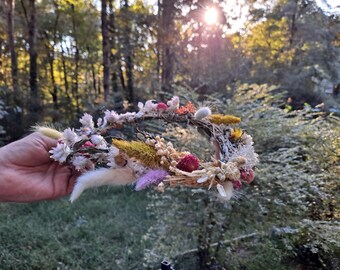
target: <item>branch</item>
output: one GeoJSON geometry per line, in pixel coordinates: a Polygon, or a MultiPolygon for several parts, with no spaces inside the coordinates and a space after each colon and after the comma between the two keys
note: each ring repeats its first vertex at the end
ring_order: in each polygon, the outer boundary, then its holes
{"type": "MultiPolygon", "coordinates": [[[[252,238],[259,235],[263,235],[255,232],[250,234],[240,236],[229,240],[226,240],[221,242],[217,242],[210,245],[208,246],[211,247],[215,247],[219,245],[224,245],[241,240],[247,239],[248,238],[252,238]]],[[[196,247],[195,249],[192,249],[182,252],[183,253],[179,253],[174,256],[175,258],[179,257],[183,257],[188,255],[193,254],[198,252],[198,250],[196,247]]]]}

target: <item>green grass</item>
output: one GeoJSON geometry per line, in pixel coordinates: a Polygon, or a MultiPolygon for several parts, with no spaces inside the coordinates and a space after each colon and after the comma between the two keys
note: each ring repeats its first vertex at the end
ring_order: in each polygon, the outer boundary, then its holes
{"type": "Polygon", "coordinates": [[[153,221],[145,211],[147,203],[146,194],[142,192],[138,193],[126,188],[99,189],[86,192],[79,200],[72,204],[66,198],[58,201],[50,201],[28,204],[0,204],[0,269],[139,269],[143,259],[144,249],[141,238],[153,221]]]}

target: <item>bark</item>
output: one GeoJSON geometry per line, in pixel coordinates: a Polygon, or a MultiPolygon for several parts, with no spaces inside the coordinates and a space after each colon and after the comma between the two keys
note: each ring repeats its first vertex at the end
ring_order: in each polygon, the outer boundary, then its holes
{"type": "Polygon", "coordinates": [[[91,74],[92,78],[92,86],[94,94],[94,95],[95,100],[98,96],[97,88],[96,73],[95,64],[95,60],[94,60],[92,55],[92,51],[89,46],[87,46],[87,50],[89,55],[90,65],[91,74]]]}
{"type": "Polygon", "coordinates": [[[80,114],[80,110],[79,93],[79,75],[78,77],[79,71],[79,63],[80,59],[79,46],[77,36],[77,30],[75,18],[75,8],[73,4],[71,4],[72,14],[72,26],[74,43],[75,53],[74,57],[75,63],[74,75],[73,79],[72,90],[73,97],[75,98],[76,102],[76,108],[77,114],[80,114]]]}
{"type": "Polygon", "coordinates": [[[161,7],[162,7],[161,16],[161,34],[160,36],[162,48],[162,56],[161,54],[162,60],[161,59],[162,72],[161,76],[162,90],[164,92],[172,92],[172,86],[174,74],[174,45],[173,47],[174,41],[174,27],[175,5],[174,7],[175,1],[173,0],[163,0],[161,7]]]}
{"type": "MultiPolygon", "coordinates": [[[[37,61],[36,40],[36,15],[35,0],[29,0],[29,15],[28,36],[29,49],[30,63],[30,78],[29,83],[30,81],[31,97],[34,99],[38,99],[37,73],[37,61]]],[[[33,108],[33,111],[38,111],[37,108],[33,108]]]]}
{"type": "Polygon", "coordinates": [[[131,32],[130,22],[129,17],[129,9],[128,0],[124,1],[123,9],[126,19],[125,17],[126,24],[125,22],[124,33],[124,43],[123,45],[125,49],[124,51],[124,55],[126,67],[126,81],[127,99],[129,103],[130,104],[134,104],[134,89],[133,68],[133,52],[130,38],[131,32]]]}
{"type": "Polygon", "coordinates": [[[6,7],[7,21],[7,28],[8,42],[11,58],[11,67],[12,83],[14,94],[15,103],[21,106],[21,102],[19,89],[18,80],[18,66],[17,55],[15,50],[14,33],[14,18],[15,0],[5,0],[4,3],[6,7]]]}
{"type": "Polygon", "coordinates": [[[61,56],[63,71],[64,82],[65,88],[65,92],[68,97],[69,95],[69,86],[67,76],[68,78],[67,73],[67,69],[65,55],[64,49],[61,43],[60,47],[61,51],[61,56]]]}
{"type": "Polygon", "coordinates": [[[118,69],[118,62],[119,60],[117,56],[119,54],[115,53],[112,53],[112,51],[117,51],[117,45],[115,41],[116,39],[115,13],[114,10],[113,5],[113,1],[111,0],[109,2],[109,7],[110,13],[109,18],[109,22],[108,27],[109,25],[110,39],[110,45],[111,51],[110,55],[111,69],[111,79],[113,94],[114,109],[117,111],[121,111],[123,108],[122,103],[123,105],[123,102],[120,91],[119,92],[118,81],[118,75],[117,77],[118,69]]]}
{"type": "Polygon", "coordinates": [[[42,110],[39,98],[39,93],[37,81],[38,69],[37,62],[36,39],[36,13],[35,0],[28,0],[29,5],[27,13],[26,7],[23,0],[21,0],[21,4],[23,8],[28,30],[29,59],[29,77],[30,93],[30,97],[28,103],[28,109],[29,113],[28,120],[26,123],[27,125],[31,125],[39,122],[41,115],[42,110]]]}
{"type": "Polygon", "coordinates": [[[109,33],[108,29],[107,8],[107,2],[106,0],[102,0],[101,3],[101,19],[102,25],[101,23],[102,39],[103,61],[103,77],[104,97],[104,101],[107,102],[109,101],[110,91],[110,50],[109,33]]]}
{"type": "MultiPolygon", "coordinates": [[[[57,43],[57,28],[59,20],[59,14],[58,5],[55,3],[56,20],[55,21],[53,32],[53,36],[52,41],[53,39],[53,44],[51,45],[50,41],[52,39],[48,36],[47,32],[45,32],[46,42],[45,41],[45,46],[47,50],[47,55],[50,68],[50,74],[52,85],[52,91],[50,91],[51,96],[52,96],[54,110],[57,111],[58,109],[58,88],[56,83],[54,70],[55,52],[55,46],[57,43]]],[[[57,119],[52,119],[55,120],[57,119]]]]}

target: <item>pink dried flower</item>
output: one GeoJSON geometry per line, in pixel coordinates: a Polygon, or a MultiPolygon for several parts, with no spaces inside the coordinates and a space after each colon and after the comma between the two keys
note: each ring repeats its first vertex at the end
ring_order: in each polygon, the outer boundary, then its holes
{"type": "Polygon", "coordinates": [[[163,112],[169,107],[165,104],[166,103],[161,102],[159,104],[158,102],[156,109],[158,110],[156,111],[163,112]]]}
{"type": "Polygon", "coordinates": [[[242,187],[242,182],[239,180],[235,181],[232,182],[234,190],[235,189],[241,189],[242,187]]]}
{"type": "Polygon", "coordinates": [[[199,167],[199,161],[197,157],[191,154],[188,154],[179,161],[176,167],[182,171],[191,172],[198,169],[199,167]]]}
{"type": "Polygon", "coordinates": [[[249,184],[250,183],[254,180],[255,176],[254,171],[251,169],[247,170],[241,170],[241,179],[245,182],[249,184]]]}
{"type": "Polygon", "coordinates": [[[149,171],[138,179],[136,185],[135,190],[138,191],[142,190],[152,185],[157,185],[161,183],[166,177],[168,174],[169,173],[163,170],[149,170],[149,171]]]}
{"type": "Polygon", "coordinates": [[[94,147],[95,145],[90,141],[88,141],[84,143],[81,147],[81,148],[88,147],[94,147]]]}

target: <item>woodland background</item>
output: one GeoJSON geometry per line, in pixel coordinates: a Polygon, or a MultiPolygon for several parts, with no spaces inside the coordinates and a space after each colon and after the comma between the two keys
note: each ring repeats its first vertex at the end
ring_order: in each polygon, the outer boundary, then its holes
{"type": "MultiPolygon", "coordinates": [[[[66,200],[28,204],[0,204],[0,269],[158,269],[161,260],[165,258],[173,262],[175,269],[340,269],[339,181],[340,131],[340,12],[328,12],[326,1],[321,5],[312,0],[243,1],[169,0],[148,1],[80,0],[1,0],[0,5],[0,144],[4,145],[27,134],[35,123],[52,123],[56,128],[76,127],[80,116],[86,111],[97,116],[107,108],[120,112],[135,110],[138,102],[153,99],[162,101],[174,95],[179,95],[182,101],[193,101],[196,106],[209,105],[216,111],[235,114],[242,118],[242,127],[252,134],[261,160],[254,184],[244,188],[238,198],[227,204],[220,203],[209,193],[174,188],[161,195],[152,190],[138,193],[131,188],[103,188],[87,192],[73,206],[66,200]],[[204,17],[211,6],[215,9],[216,22],[204,17]]],[[[199,153],[206,142],[199,139],[196,131],[179,126],[168,128],[157,122],[149,127],[151,131],[161,132],[180,147],[187,147],[199,153]]]]}

